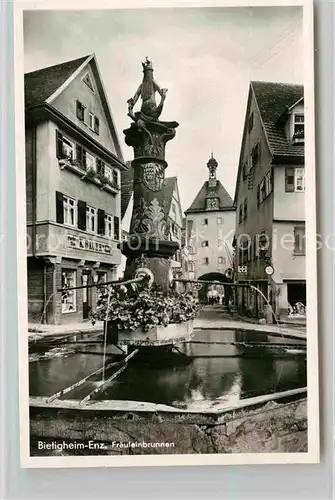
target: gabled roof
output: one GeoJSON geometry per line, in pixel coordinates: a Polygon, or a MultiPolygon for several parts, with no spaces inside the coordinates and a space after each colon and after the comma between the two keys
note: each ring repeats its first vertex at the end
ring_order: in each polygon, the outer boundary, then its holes
{"type": "Polygon", "coordinates": [[[304,89],[303,85],[298,85],[283,83],[279,83],[252,81],[251,86],[256,100],[271,152],[275,156],[293,156],[304,157],[304,146],[297,144],[291,144],[285,134],[282,117],[287,113],[291,107],[299,102],[303,97],[304,93],[304,89]]]}
{"type": "Polygon", "coordinates": [[[25,107],[28,108],[42,104],[67,81],[70,77],[90,56],[86,56],[63,63],[51,66],[25,74],[25,107]]]}
{"type": "Polygon", "coordinates": [[[190,207],[185,211],[185,214],[212,211],[207,209],[206,204],[206,199],[209,197],[214,197],[219,198],[219,210],[235,210],[233,204],[233,200],[219,180],[216,180],[216,188],[209,188],[208,181],[205,181],[190,207]]]}
{"type": "Polygon", "coordinates": [[[26,113],[34,114],[35,110],[41,107],[45,109],[52,108],[52,102],[61,91],[66,88],[79,73],[84,69],[86,65],[90,64],[93,72],[104,111],[111,135],[113,139],[118,159],[120,161],[119,167],[124,168],[122,151],[107,96],[96,59],[95,54],[91,54],[80,58],[55,65],[25,74],[25,103],[26,113]]]}

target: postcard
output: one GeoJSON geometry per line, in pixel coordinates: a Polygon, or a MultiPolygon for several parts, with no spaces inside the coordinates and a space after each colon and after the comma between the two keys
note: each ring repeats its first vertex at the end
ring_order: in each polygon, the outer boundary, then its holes
{"type": "Polygon", "coordinates": [[[132,1],[70,2],[15,2],[15,91],[19,322],[21,467],[71,467],[289,463],[317,463],[319,459],[318,366],[313,52],[313,1],[241,1],[144,3],[132,1]]]}

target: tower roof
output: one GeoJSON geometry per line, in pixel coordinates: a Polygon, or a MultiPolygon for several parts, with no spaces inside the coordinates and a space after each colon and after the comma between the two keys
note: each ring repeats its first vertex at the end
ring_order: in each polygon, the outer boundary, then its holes
{"type": "Polygon", "coordinates": [[[234,211],[233,201],[231,197],[219,180],[216,180],[216,187],[213,188],[209,187],[209,182],[205,181],[194,200],[190,207],[185,211],[185,214],[207,212],[212,211],[206,208],[206,199],[209,197],[215,197],[219,199],[219,211],[234,211]]]}

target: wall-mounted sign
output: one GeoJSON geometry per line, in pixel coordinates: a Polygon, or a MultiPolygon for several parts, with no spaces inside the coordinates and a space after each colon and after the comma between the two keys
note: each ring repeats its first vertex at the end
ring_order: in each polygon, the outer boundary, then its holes
{"type": "Polygon", "coordinates": [[[92,251],[100,253],[110,254],[112,251],[112,245],[104,243],[88,238],[79,236],[69,235],[68,233],[67,238],[67,247],[72,248],[79,249],[87,251],[92,251]]]}
{"type": "Polygon", "coordinates": [[[265,272],[268,276],[272,276],[274,273],[274,268],[270,265],[269,265],[265,267],[265,272]]]}
{"type": "Polygon", "coordinates": [[[247,273],[248,269],[248,266],[242,265],[244,266],[238,266],[238,272],[241,273],[247,273]]]}

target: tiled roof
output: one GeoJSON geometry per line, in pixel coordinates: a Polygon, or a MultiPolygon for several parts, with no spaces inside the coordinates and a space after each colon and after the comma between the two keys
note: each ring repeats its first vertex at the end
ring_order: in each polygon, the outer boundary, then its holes
{"type": "Polygon", "coordinates": [[[45,68],[25,74],[25,107],[29,108],[43,103],[78,69],[89,56],[85,56],[77,59],[45,68]]]}
{"type": "MultiPolygon", "coordinates": [[[[131,166],[131,162],[127,160],[126,164],[128,167],[128,169],[121,172],[121,218],[123,218],[127,210],[133,191],[133,169],[131,166]]],[[[167,216],[169,214],[175,185],[177,181],[177,177],[167,177],[164,181],[163,189],[157,193],[157,198],[165,213],[167,216]]]]}
{"type": "Polygon", "coordinates": [[[304,95],[304,90],[303,85],[296,85],[292,84],[252,81],[251,84],[257,103],[272,153],[275,156],[304,156],[304,146],[300,144],[291,144],[288,140],[285,134],[282,118],[287,113],[289,108],[300,100],[304,95]]]}
{"type": "Polygon", "coordinates": [[[217,180],[216,188],[214,190],[208,186],[208,181],[205,182],[198,193],[190,207],[185,211],[185,214],[197,212],[204,212],[209,211],[206,206],[206,198],[215,196],[215,197],[219,198],[219,210],[234,210],[233,204],[233,200],[219,180],[217,180]]]}

